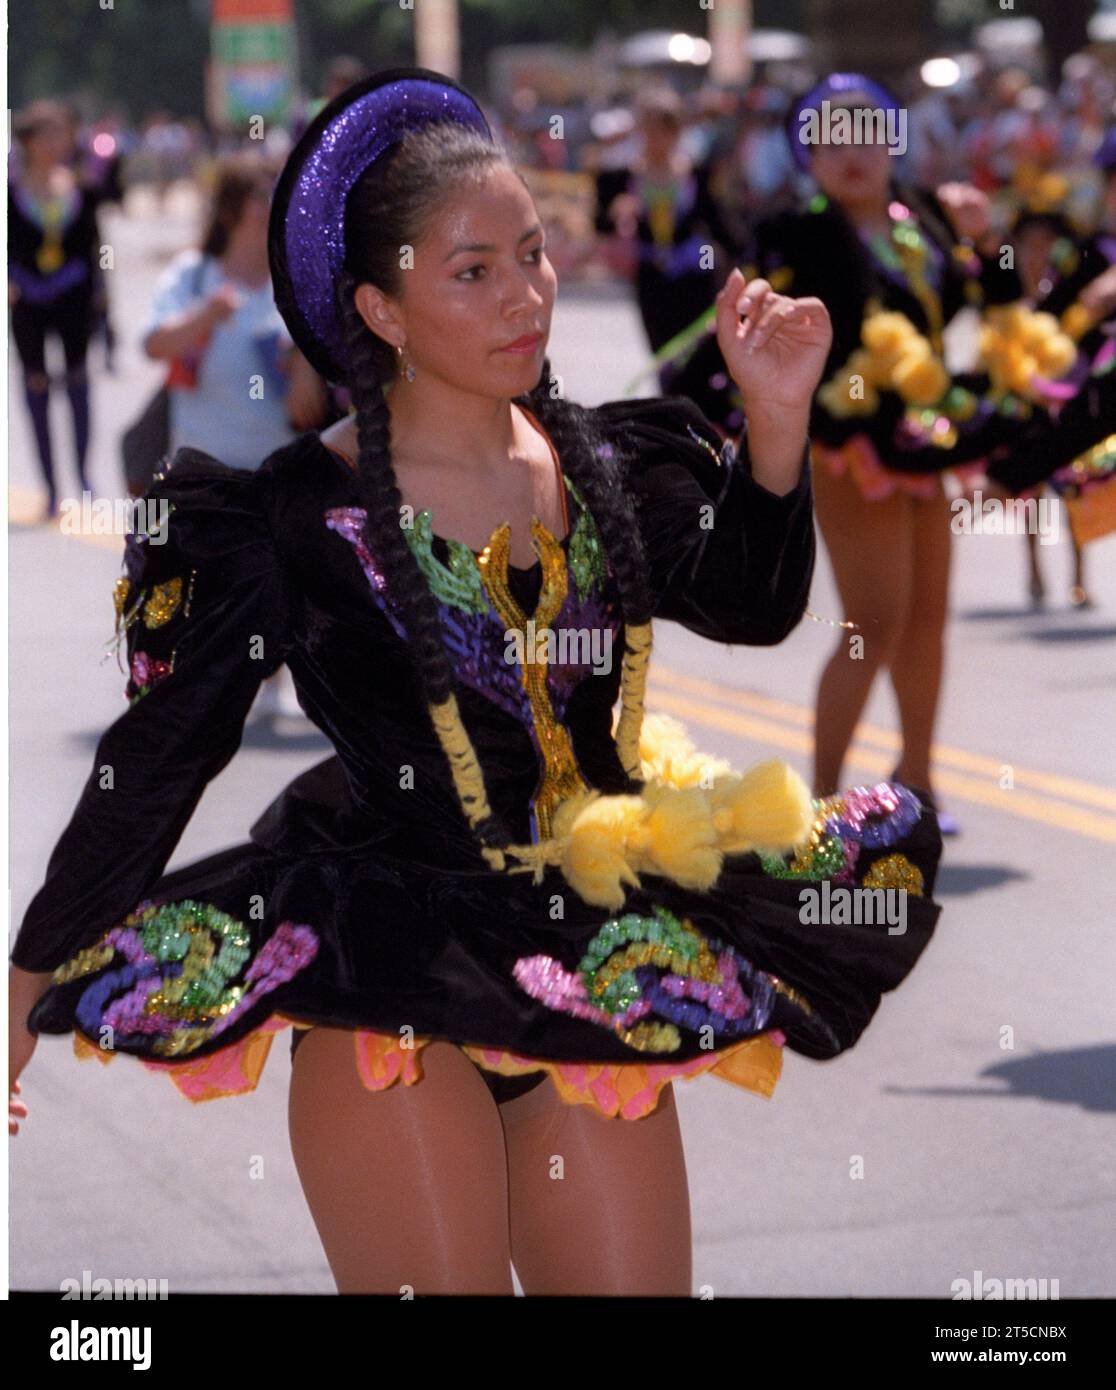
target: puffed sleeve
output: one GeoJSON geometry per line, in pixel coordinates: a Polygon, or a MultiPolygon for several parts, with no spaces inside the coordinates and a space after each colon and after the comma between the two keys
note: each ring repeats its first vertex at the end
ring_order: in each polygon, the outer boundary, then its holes
{"type": "Polygon", "coordinates": [[[753,479],[745,432],[738,447],[723,442],[699,409],[686,399],[614,403],[600,408],[601,418],[620,430],[628,486],[635,498],[656,616],[671,620],[708,639],[730,644],[773,645],[781,642],[800,621],[807,603],[816,555],[807,441],[803,439],[803,468],[797,485],[786,495],[779,497],[753,479]]]}
{"type": "Polygon", "coordinates": [[[199,452],[183,449],[148,491],[134,531],[126,539],[123,573],[114,592],[118,636],[127,644],[127,709],[102,735],[78,803],[49,860],[45,880],[26,911],[10,959],[28,971],[51,971],[123,918],[160,877],[208,782],[226,766],[239,746],[243,726],[261,681],[281,665],[286,655],[289,607],[286,576],[268,528],[267,505],[271,474],[232,469],[199,452]]]}

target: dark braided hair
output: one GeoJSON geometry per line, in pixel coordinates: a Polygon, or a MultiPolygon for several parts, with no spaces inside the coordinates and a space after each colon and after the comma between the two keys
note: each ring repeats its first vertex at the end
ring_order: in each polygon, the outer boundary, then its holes
{"type": "MultiPolygon", "coordinates": [[[[402,499],[391,458],[390,415],[384,390],[397,371],[394,349],[366,326],[353,300],[357,285],[370,282],[388,296],[398,296],[402,286],[402,248],[412,246],[445,198],[470,180],[480,185],[495,165],[511,166],[506,153],[488,138],[452,122],[440,122],[409,134],[396,147],[371,165],[352,188],[346,208],[346,256],[338,291],[347,351],[347,386],[355,409],[358,446],[357,485],[366,514],[364,539],[389,575],[409,638],[417,678],[428,707],[444,706],[454,698],[454,670],[443,639],[437,602],[400,525],[402,499]]],[[[645,561],[631,498],[623,484],[619,458],[587,427],[587,412],[555,395],[548,361],[538,385],[522,399],[551,436],[565,470],[586,500],[619,587],[625,622],[648,623],[651,609],[645,561]]],[[[482,845],[495,851],[511,844],[513,838],[504,820],[490,811],[481,795],[481,813],[469,816],[473,831],[482,845]]],[[[455,751],[450,764],[466,759],[455,751]]]]}

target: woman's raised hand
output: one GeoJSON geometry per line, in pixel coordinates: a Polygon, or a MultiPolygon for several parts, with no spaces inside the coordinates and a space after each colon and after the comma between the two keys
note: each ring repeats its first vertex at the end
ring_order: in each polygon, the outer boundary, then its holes
{"type": "Polygon", "coordinates": [[[743,398],[746,412],[750,416],[755,408],[770,413],[772,409],[806,410],[820,381],[832,340],[832,326],[826,306],[816,297],[795,299],[776,293],[764,278],[747,282],[741,271],[735,268],[716,299],[717,340],[726,365],[743,398]]]}

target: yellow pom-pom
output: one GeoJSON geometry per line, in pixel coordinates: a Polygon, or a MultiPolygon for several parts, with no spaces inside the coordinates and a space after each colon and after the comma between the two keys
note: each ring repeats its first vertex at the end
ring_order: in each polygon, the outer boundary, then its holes
{"type": "Polygon", "coordinates": [[[1039,352],[1045,343],[1060,330],[1058,322],[1054,315],[1044,312],[1031,312],[1023,323],[1021,330],[1021,340],[1025,349],[1033,353],[1039,352]]]}
{"type": "Polygon", "coordinates": [[[663,874],[686,888],[709,889],[716,881],[721,870],[722,855],[717,845],[717,834],[712,822],[710,793],[700,788],[684,789],[649,789],[645,797],[651,809],[645,824],[650,842],[638,861],[640,868],[663,874]]]}
{"type": "Polygon", "coordinates": [[[941,399],[949,385],[949,377],[941,361],[928,352],[914,351],[904,355],[896,367],[893,376],[894,387],[907,402],[920,406],[931,406],[941,399]]]}
{"type": "Polygon", "coordinates": [[[1076,359],[1077,351],[1073,341],[1063,333],[1058,332],[1049,336],[1038,349],[1038,364],[1043,374],[1050,378],[1057,378],[1069,371],[1076,359]]]}
{"type": "Polygon", "coordinates": [[[551,835],[556,840],[566,840],[570,835],[574,822],[588,804],[601,798],[602,793],[594,789],[586,791],[580,791],[560,802],[553,812],[551,822],[551,835]]]}
{"type": "Polygon", "coordinates": [[[770,760],[754,766],[742,777],[718,782],[713,795],[714,811],[728,810],[733,818],[729,834],[720,836],[720,848],[729,853],[753,849],[779,853],[798,845],[809,837],[815,814],[809,789],[798,773],[782,760],[770,760]]]}
{"type": "Polygon", "coordinates": [[[640,796],[600,796],[588,802],[574,818],[563,858],[563,871],[568,881],[586,902],[614,910],[621,908],[624,900],[623,884],[638,887],[640,882],[629,861],[627,842],[629,835],[639,824],[647,811],[640,796]]]}
{"type": "Polygon", "coordinates": [[[644,779],[649,782],[656,781],[675,787],[711,786],[716,777],[731,770],[729,762],[698,750],[681,722],[667,715],[657,713],[645,715],[640,740],[640,754],[644,779]]]}
{"type": "Polygon", "coordinates": [[[875,353],[900,352],[904,346],[916,332],[913,324],[905,315],[894,311],[883,311],[866,317],[862,323],[861,338],[864,345],[869,351],[875,353]]]}
{"type": "Polygon", "coordinates": [[[1093,315],[1079,300],[1066,309],[1062,315],[1061,326],[1065,333],[1073,340],[1077,340],[1084,336],[1093,325],[1093,315]]]}

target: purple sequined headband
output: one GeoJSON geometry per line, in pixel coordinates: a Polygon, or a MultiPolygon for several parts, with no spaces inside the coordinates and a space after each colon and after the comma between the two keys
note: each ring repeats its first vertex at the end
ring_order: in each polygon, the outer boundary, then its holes
{"type": "Polygon", "coordinates": [[[334,383],[344,378],[345,350],[336,292],[345,257],[344,221],[348,195],[363,172],[411,131],[439,121],[456,122],[491,138],[491,130],[475,99],[449,79],[421,68],[385,71],[348,88],[318,114],[291,152],[276,187],[269,222],[269,255],[276,303],[296,344],[319,373],[334,383]]]}
{"type": "Polygon", "coordinates": [[[808,111],[820,111],[823,101],[834,102],[853,94],[862,96],[882,111],[899,111],[899,104],[895,97],[880,84],[859,73],[833,73],[826,77],[794,104],[787,119],[786,130],[796,162],[802,170],[809,170],[813,147],[803,136],[803,115],[808,111]]]}

